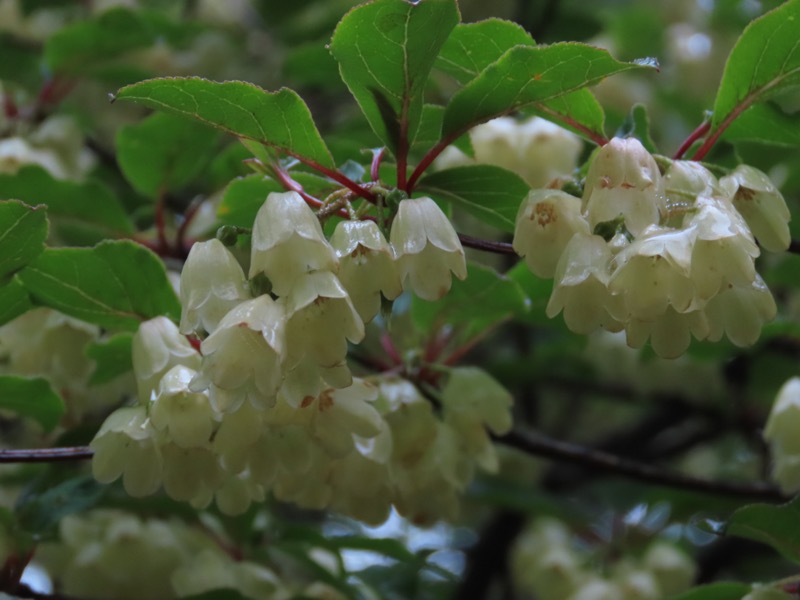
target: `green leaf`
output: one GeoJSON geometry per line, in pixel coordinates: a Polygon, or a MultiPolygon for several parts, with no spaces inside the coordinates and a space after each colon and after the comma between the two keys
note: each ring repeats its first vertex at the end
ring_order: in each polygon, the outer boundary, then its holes
{"type": "Polygon", "coordinates": [[[28,378],[10,375],[1,375],[0,380],[0,409],[10,411],[21,416],[33,419],[39,423],[46,432],[52,431],[58,424],[65,410],[64,402],[61,398],[52,388],[50,383],[45,378],[28,378]]]}
{"type": "Polygon", "coordinates": [[[331,41],[330,50],[339,65],[342,78],[355,98],[378,137],[394,152],[414,138],[422,112],[423,94],[429,75],[440,49],[460,18],[454,0],[425,0],[415,3],[404,0],[376,0],[352,10],[339,22],[331,41]]]}
{"type": "Polygon", "coordinates": [[[294,91],[284,88],[276,92],[268,92],[252,84],[238,81],[215,82],[195,77],[183,78],[161,78],[148,80],[121,88],[115,98],[138,102],[146,106],[180,115],[192,117],[241,138],[252,140],[293,156],[311,161],[328,168],[334,168],[333,160],[313,121],[311,114],[303,100],[294,91]]]}
{"type": "Polygon", "coordinates": [[[182,600],[248,600],[248,597],[242,595],[242,593],[235,589],[218,589],[210,591],[198,595],[184,596],[182,600]]]}
{"type": "Polygon", "coordinates": [[[743,507],[736,511],[729,520],[725,529],[725,534],[742,537],[762,542],[772,547],[793,562],[800,563],[800,530],[797,526],[800,516],[800,496],[789,503],[782,505],[756,504],[743,507]]]}
{"type": "MultiPolygon", "coordinates": [[[[498,19],[488,19],[477,23],[461,24],[454,29],[443,48],[437,61],[437,67],[455,77],[460,83],[465,84],[476,78],[493,63],[497,61],[508,51],[517,46],[535,46],[535,42],[523,28],[515,23],[498,19]]],[[[586,89],[579,89],[574,92],[543,102],[534,104],[528,111],[558,123],[581,135],[594,139],[603,138],[605,115],[601,106],[592,93],[586,89]]]]}
{"type": "Polygon", "coordinates": [[[33,488],[26,490],[17,502],[15,510],[18,521],[23,529],[38,536],[46,536],[53,535],[58,524],[64,517],[75,513],[82,512],[95,506],[105,493],[106,486],[100,484],[88,475],[68,479],[54,486],[48,485],[42,489],[33,488]]]}
{"type": "Polygon", "coordinates": [[[93,248],[71,248],[47,249],[33,262],[20,272],[19,277],[37,304],[49,306],[74,317],[108,328],[135,331],[141,322],[163,314],[177,322],[180,316],[180,304],[167,277],[163,263],[155,254],[134,242],[126,241],[105,241],[93,248]]]}
{"type": "Polygon", "coordinates": [[[234,179],[226,188],[222,199],[217,210],[217,216],[221,224],[247,228],[252,228],[257,212],[264,202],[268,194],[272,192],[281,192],[285,191],[281,184],[271,178],[260,175],[250,175],[234,179]]]}
{"type": "Polygon", "coordinates": [[[491,18],[475,23],[463,23],[456,26],[444,44],[436,61],[436,67],[452,76],[461,84],[467,83],[476,77],[492,63],[499,59],[505,52],[516,46],[536,46],[535,42],[525,29],[516,23],[495,18],[491,18]]]}
{"type": "Polygon", "coordinates": [[[800,82],[800,45],[798,41],[798,31],[800,27],[800,0],[790,0],[778,8],[751,22],[741,34],[728,58],[717,93],[713,109],[712,132],[725,127],[727,123],[752,104],[765,100],[772,94],[800,82]]]}
{"type": "Polygon", "coordinates": [[[582,136],[597,142],[605,138],[605,112],[593,93],[588,88],[582,88],[575,91],[541,103],[534,103],[526,112],[530,112],[554,122],[582,136]]]}
{"type": "Polygon", "coordinates": [[[416,297],[412,298],[411,317],[416,327],[422,331],[431,331],[445,324],[463,328],[465,338],[470,338],[510,316],[524,314],[529,310],[529,301],[518,284],[490,267],[468,262],[468,277],[463,281],[454,279],[449,294],[437,302],[427,302],[416,297]]]}
{"type": "Polygon", "coordinates": [[[102,341],[90,344],[86,350],[87,356],[95,361],[96,365],[89,381],[90,385],[106,383],[132,370],[132,343],[133,335],[129,333],[121,333],[102,341]]]}
{"type": "Polygon", "coordinates": [[[15,200],[0,201],[0,280],[4,280],[40,255],[44,249],[44,245],[48,232],[48,225],[46,211],[42,206],[33,207],[15,200]]]}
{"type": "Polygon", "coordinates": [[[767,102],[752,105],[733,121],[722,135],[722,139],[730,142],[745,141],[781,146],[800,146],[800,113],[788,114],[782,111],[779,107],[767,102]]]}
{"type": "Polygon", "coordinates": [[[186,118],[164,113],[155,113],[137,124],[121,128],[116,137],[117,160],[124,175],[137,191],[151,198],[156,198],[162,191],[179,191],[202,173],[212,156],[219,138],[218,133],[199,123],[186,118]]]}
{"type": "Polygon", "coordinates": [[[3,325],[31,309],[33,306],[27,291],[15,275],[8,283],[0,288],[0,325],[3,325]]]}
{"type": "Polygon", "coordinates": [[[0,197],[18,199],[28,203],[46,204],[49,215],[53,221],[53,227],[60,231],[63,226],[68,226],[82,230],[98,241],[103,238],[130,234],[134,231],[132,224],[116,197],[108,187],[96,181],[78,182],[56,179],[47,170],[35,165],[29,165],[22,168],[14,175],[0,173],[0,197]]]}
{"type": "Polygon", "coordinates": [[[89,72],[97,68],[98,63],[115,58],[128,51],[152,45],[160,39],[178,43],[196,33],[197,27],[191,24],[174,24],[158,12],[144,11],[133,11],[123,8],[115,8],[104,12],[91,19],[78,21],[59,30],[47,39],[44,49],[44,60],[52,71],[73,75],[89,72]]]}
{"type": "Polygon", "coordinates": [[[468,212],[485,223],[507,232],[514,233],[515,221],[519,206],[530,190],[529,186],[517,175],[499,167],[488,165],[471,165],[448,169],[428,175],[421,180],[417,188],[418,192],[428,194],[437,199],[450,201],[455,206],[468,212]]]}
{"type": "Polygon", "coordinates": [[[747,584],[736,582],[720,582],[696,587],[688,591],[677,596],[670,597],[669,600],[740,600],[750,592],[752,588],[747,584]]]}
{"type": "Polygon", "coordinates": [[[655,66],[652,62],[638,61],[627,63],[617,61],[605,50],[582,44],[568,42],[544,46],[519,46],[511,49],[453,96],[446,110],[442,134],[447,137],[458,135],[478,124],[534,103],[543,103],[598,82],[607,76],[627,70],[650,68],[655,66]]]}

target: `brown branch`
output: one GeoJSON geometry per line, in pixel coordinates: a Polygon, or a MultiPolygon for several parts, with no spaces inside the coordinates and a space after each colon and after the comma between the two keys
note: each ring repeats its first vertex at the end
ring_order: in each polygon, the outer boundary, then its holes
{"type": "Polygon", "coordinates": [[[791,240],[790,243],[789,248],[786,250],[790,253],[796,254],[800,254],[800,240],[791,240]]]}
{"type": "Polygon", "coordinates": [[[52,462],[60,462],[89,459],[93,456],[93,452],[88,446],[80,446],[76,447],[45,448],[39,449],[0,449],[0,463],[29,463],[52,462]]]}
{"type": "Polygon", "coordinates": [[[517,255],[510,243],[502,242],[497,242],[474,237],[464,234],[458,234],[460,240],[463,246],[494,253],[512,255],[517,255]]]}
{"type": "Polygon", "coordinates": [[[497,437],[496,441],[536,456],[578,464],[637,480],[665,486],[725,496],[758,499],[763,501],[782,502],[789,500],[778,489],[768,484],[759,482],[745,483],[708,480],[664,469],[640,462],[620,457],[610,453],[568,442],[554,439],[533,431],[515,431],[503,437],[497,437]]]}

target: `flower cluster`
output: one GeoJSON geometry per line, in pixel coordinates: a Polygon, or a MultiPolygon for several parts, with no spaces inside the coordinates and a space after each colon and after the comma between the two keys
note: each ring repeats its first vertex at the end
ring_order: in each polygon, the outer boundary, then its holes
{"type": "Polygon", "coordinates": [[[72,597],[129,599],[150,598],[168,599],[195,596],[220,589],[237,590],[243,597],[257,600],[265,598],[286,599],[299,595],[309,598],[337,599],[343,597],[330,587],[301,581],[283,581],[273,570],[251,561],[235,559],[225,551],[218,533],[210,533],[176,519],[143,519],[120,510],[98,509],[79,515],[68,515],[59,522],[59,541],[44,543],[37,551],[37,561],[43,564],[56,582],[60,592],[72,597]]]}
{"type": "Polygon", "coordinates": [[[549,187],[554,181],[570,175],[576,166],[583,144],[578,136],[547,120],[537,117],[522,121],[509,117],[499,117],[470,130],[470,138],[474,152],[474,160],[454,146],[448,147],[436,161],[436,168],[441,169],[474,164],[488,164],[502,167],[519,175],[533,188],[549,187]]]}
{"type": "Polygon", "coordinates": [[[622,557],[611,564],[606,577],[602,577],[590,568],[588,551],[578,549],[572,534],[562,522],[549,518],[536,520],[520,537],[512,554],[512,571],[516,585],[521,591],[542,600],[623,600],[627,599],[654,600],[679,594],[691,587],[695,576],[696,567],[686,555],[670,543],[657,540],[651,543],[640,557],[622,557]]]}
{"type": "Polygon", "coordinates": [[[471,476],[473,461],[489,469],[497,465],[485,426],[498,433],[510,428],[508,393],[482,372],[454,370],[443,392],[443,416],[438,416],[410,383],[373,382],[354,378],[347,363],[348,342],[359,343],[364,336],[364,325],[380,311],[381,296],[395,299],[405,287],[427,299],[438,299],[450,289],[451,275],[466,276],[463,251],[448,219],[428,197],[402,201],[392,226],[389,245],[374,222],[341,222],[328,243],[316,217],[297,193],[271,194],[255,218],[248,279],[235,257],[217,239],[194,245],[181,274],[180,293],[183,309],[180,328],[164,317],[143,323],[133,340],[133,364],[138,386],[138,404],[112,412],[93,441],[93,471],[98,480],[109,483],[121,475],[127,491],[135,497],[152,493],[162,485],[170,496],[202,508],[215,498],[222,512],[238,514],[271,491],[277,498],[313,508],[329,507],[369,522],[384,521],[392,504],[419,521],[436,518],[456,506],[453,491],[463,489],[471,476]],[[448,400],[455,385],[489,392],[471,402],[448,400]],[[430,502],[432,486],[444,489],[437,502],[430,502]],[[199,352],[184,336],[200,337],[199,352]],[[259,285],[271,292],[256,295],[259,285]]]}
{"type": "Polygon", "coordinates": [[[686,351],[692,337],[717,341],[725,334],[738,347],[755,343],[764,322],[773,318],[777,309],[769,291],[755,269],[754,260],[760,253],[756,239],[763,248],[776,251],[789,247],[789,212],[781,195],[762,172],[743,165],[719,180],[698,162],[674,161],[662,176],[655,160],[636,139],[616,139],[598,151],[588,171],[582,200],[558,190],[533,190],[519,208],[513,245],[535,275],[554,278],[554,289],[546,310],[550,318],[562,311],[568,328],[583,334],[602,328],[611,331],[626,331],[628,345],[640,349],[649,338],[657,355],[674,358],[686,351]]]}
{"type": "Polygon", "coordinates": [[[448,147],[436,161],[436,168],[441,169],[464,166],[477,163],[498,166],[518,174],[533,188],[549,187],[558,180],[570,176],[577,163],[584,144],[578,136],[557,125],[539,117],[518,121],[511,117],[499,117],[471,129],[469,133],[475,155],[474,160],[454,146],[448,147]]]}

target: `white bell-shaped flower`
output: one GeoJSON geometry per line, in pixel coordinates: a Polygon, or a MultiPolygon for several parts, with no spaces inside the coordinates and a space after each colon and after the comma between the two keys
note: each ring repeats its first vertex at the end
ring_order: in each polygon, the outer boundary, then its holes
{"type": "Polygon", "coordinates": [[[447,294],[451,286],[451,272],[460,279],[466,279],[467,272],[464,252],[460,241],[450,221],[432,199],[425,197],[401,201],[390,232],[390,241],[395,254],[398,270],[405,289],[410,289],[423,300],[437,300],[447,294]]]}
{"type": "Polygon", "coordinates": [[[761,246],[772,252],[779,252],[788,249],[791,239],[788,225],[791,215],[783,197],[766,174],[748,165],[739,165],[732,173],[720,179],[720,184],[732,200],[734,206],[744,218],[761,246]]]}
{"type": "MultiPolygon", "coordinates": [[[[283,377],[281,365],[285,354],[285,312],[283,306],[266,294],[257,298],[243,302],[226,314],[215,331],[202,342],[203,363],[190,388],[199,391],[214,386],[223,392],[215,397],[226,397],[225,392],[240,400],[247,398],[256,406],[272,406],[283,377]]],[[[232,405],[217,406],[222,411],[234,410],[239,403],[233,400],[232,405]]]]}
{"type": "Polygon", "coordinates": [[[670,305],[661,316],[652,320],[631,319],[625,323],[626,339],[629,346],[633,348],[642,348],[649,338],[656,354],[663,358],[676,358],[686,352],[690,344],[692,336],[701,341],[709,336],[710,326],[704,311],[695,310],[683,313],[677,313],[670,305]]]}
{"type": "Polygon", "coordinates": [[[517,213],[513,247],[517,254],[524,258],[531,271],[538,276],[544,278],[553,278],[556,265],[565,247],[575,233],[590,234],[588,222],[581,214],[581,201],[577,198],[559,190],[540,189],[531,191],[521,205],[517,213]]]}
{"type": "Polygon", "coordinates": [[[800,437],[797,433],[800,422],[800,377],[793,377],[782,386],[777,396],[772,408],[764,430],[764,438],[770,444],[774,461],[772,475],[786,494],[793,494],[800,490],[800,437]]]}
{"type": "Polygon", "coordinates": [[[169,439],[182,448],[203,447],[209,445],[215,423],[215,412],[212,407],[207,393],[190,391],[189,385],[196,373],[193,369],[179,365],[169,370],[161,379],[158,392],[150,403],[150,418],[153,425],[158,431],[164,431],[169,439]]]}
{"type": "Polygon", "coordinates": [[[316,398],[309,398],[301,404],[300,410],[311,412],[310,423],[310,435],[331,457],[340,458],[350,453],[355,447],[354,435],[363,438],[373,438],[381,432],[383,420],[371,403],[378,397],[378,387],[359,379],[354,379],[352,385],[343,389],[326,389],[316,398]]]}
{"type": "Polygon", "coordinates": [[[161,377],[174,366],[183,365],[193,369],[200,369],[201,356],[180,332],[173,322],[163,316],[152,319],[141,324],[132,341],[132,363],[137,382],[138,392],[140,402],[147,403],[158,389],[161,377]]]}
{"type": "Polygon", "coordinates": [[[577,333],[587,334],[601,327],[610,331],[619,331],[623,326],[611,315],[620,313],[621,299],[611,295],[608,289],[609,277],[609,266],[612,259],[611,251],[601,236],[576,234],[568,244],[558,262],[554,276],[554,287],[546,309],[547,316],[553,318],[563,310],[564,320],[569,329],[577,333]]]}
{"type": "Polygon", "coordinates": [[[110,414],[90,444],[93,451],[92,470],[95,479],[102,483],[109,483],[122,476],[126,492],[135,497],[141,497],[155,492],[161,483],[162,473],[162,459],[154,428],[147,416],[145,406],[120,408],[110,414]]]}
{"type": "Polygon", "coordinates": [[[253,226],[251,261],[249,274],[250,278],[262,272],[267,276],[272,284],[272,291],[280,297],[289,293],[296,278],[311,271],[320,270],[335,270],[337,266],[335,253],[325,237],[318,219],[300,195],[295,192],[276,193],[272,192],[258,212],[253,226]]]}
{"type": "Polygon", "coordinates": [[[199,506],[208,505],[214,493],[224,483],[225,475],[219,464],[218,459],[209,448],[182,448],[170,442],[161,447],[163,462],[163,484],[165,492],[173,499],[181,501],[190,501],[199,506]]]}
{"type": "Polygon", "coordinates": [[[705,308],[710,327],[709,340],[718,341],[724,333],[735,346],[744,347],[754,344],[757,340],[764,324],[775,317],[777,309],[773,296],[761,277],[757,274],[751,284],[744,286],[731,286],[709,301],[705,308]]]}
{"type": "Polygon", "coordinates": [[[683,592],[690,588],[695,580],[698,568],[694,561],[685,553],[671,543],[664,541],[655,541],[647,548],[642,559],[643,566],[653,574],[663,595],[672,596],[683,592]]]}
{"type": "Polygon", "coordinates": [[[195,243],[190,251],[181,273],[180,288],[180,296],[182,308],[180,331],[187,334],[202,331],[213,332],[224,315],[241,302],[251,297],[243,270],[231,252],[217,238],[206,241],[195,243]]]}
{"type": "Polygon", "coordinates": [[[667,216],[679,219],[694,207],[695,199],[699,196],[713,196],[721,194],[721,189],[715,176],[705,167],[696,161],[682,160],[674,160],[663,176],[664,188],[667,204],[667,216]]]}
{"type": "Polygon", "coordinates": [[[451,370],[441,396],[443,420],[457,433],[466,452],[473,457],[481,468],[494,473],[500,466],[491,438],[486,430],[501,436],[511,430],[512,420],[510,409],[512,402],[512,396],[504,387],[483,370],[472,367],[462,367],[451,370]]]}
{"type": "Polygon", "coordinates": [[[287,351],[287,366],[291,368],[298,364],[306,356],[310,357],[321,367],[334,367],[341,364],[347,356],[347,339],[356,344],[364,338],[364,326],[349,297],[347,292],[335,275],[327,271],[317,271],[306,274],[298,279],[286,301],[288,321],[286,329],[287,351]]]}
{"type": "Polygon", "coordinates": [[[592,232],[599,223],[615,220],[622,217],[629,232],[637,237],[650,225],[659,224],[661,214],[666,213],[666,201],[663,180],[655,160],[639,141],[633,138],[614,138],[597,152],[588,170],[584,191],[583,202],[592,232]]]}
{"type": "Polygon", "coordinates": [[[402,293],[400,277],[395,264],[392,249],[374,221],[342,221],[337,226],[330,241],[339,260],[338,278],[347,291],[356,310],[365,323],[370,322],[380,310],[381,302],[381,294],[391,301],[402,293]]]}
{"type": "Polygon", "coordinates": [[[623,314],[614,314],[615,318],[623,322],[629,319],[652,320],[659,318],[670,305],[678,312],[685,312],[692,307],[695,297],[695,288],[691,279],[692,253],[696,233],[693,228],[678,230],[661,228],[653,226],[614,257],[615,270],[609,280],[609,291],[623,300],[624,310],[623,314]]]}
{"type": "Polygon", "coordinates": [[[748,286],[756,276],[754,260],[760,253],[745,222],[728,201],[718,197],[699,197],[696,202],[696,213],[687,219],[687,226],[695,229],[697,234],[692,257],[692,277],[698,297],[702,300],[709,300],[728,286],[748,286]]]}

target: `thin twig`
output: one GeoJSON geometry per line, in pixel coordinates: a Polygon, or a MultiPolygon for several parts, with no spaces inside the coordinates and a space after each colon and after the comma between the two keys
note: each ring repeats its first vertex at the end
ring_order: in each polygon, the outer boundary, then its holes
{"type": "Polygon", "coordinates": [[[502,242],[497,242],[474,237],[464,234],[458,234],[462,245],[468,247],[489,252],[511,255],[517,255],[510,243],[502,242]]]}
{"type": "Polygon", "coordinates": [[[701,125],[696,128],[684,141],[680,146],[672,158],[676,160],[681,159],[691,146],[698,140],[702,138],[707,134],[711,127],[711,121],[704,121],[701,125]]]}
{"type": "Polygon", "coordinates": [[[93,450],[86,446],[78,446],[76,447],[42,448],[43,449],[0,449],[0,463],[35,463],[60,462],[90,459],[93,455],[93,450]]]}
{"type": "Polygon", "coordinates": [[[718,495],[756,499],[775,502],[789,500],[778,489],[768,484],[759,482],[745,483],[709,480],[667,470],[647,464],[624,458],[602,451],[572,443],[550,438],[537,432],[514,431],[505,436],[496,438],[496,441],[540,457],[575,463],[638,480],[681,489],[703,492],[718,495]]]}

